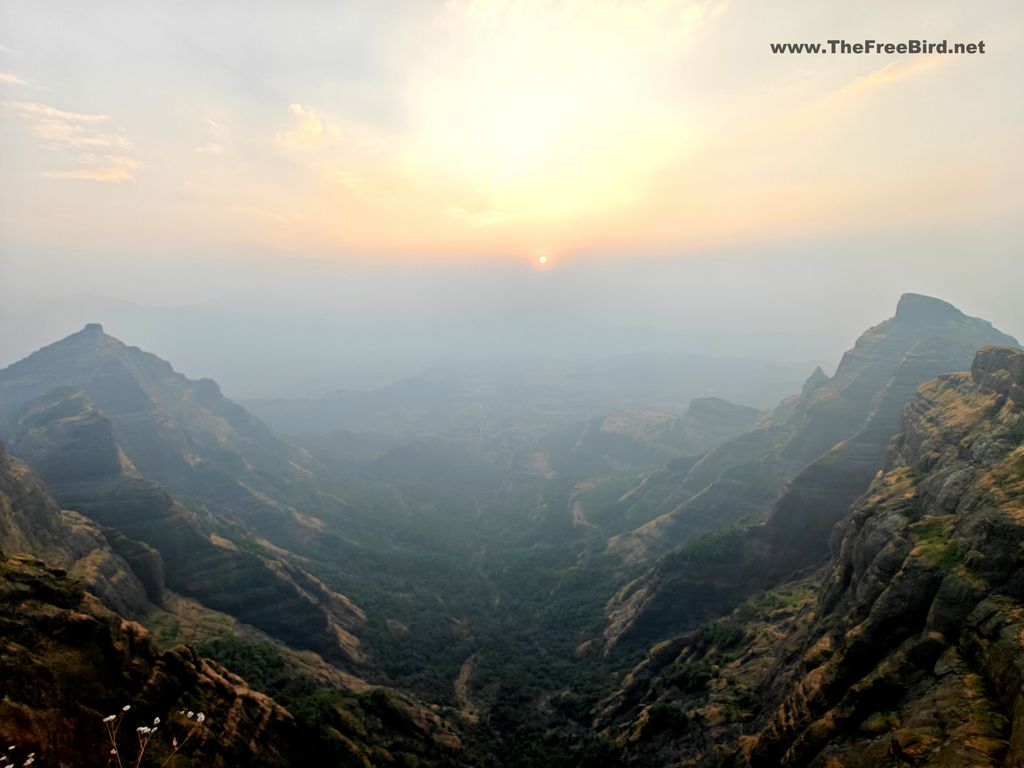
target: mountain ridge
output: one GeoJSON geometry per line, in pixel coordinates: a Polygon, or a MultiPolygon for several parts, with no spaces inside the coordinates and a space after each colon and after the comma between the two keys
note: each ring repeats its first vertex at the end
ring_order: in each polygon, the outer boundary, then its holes
{"type": "Polygon", "coordinates": [[[1024,758],[1022,701],[1024,568],[1024,351],[989,345],[978,350],[969,372],[943,374],[922,385],[906,410],[882,470],[834,533],[834,555],[821,571],[762,592],[725,617],[654,646],[598,714],[598,726],[614,743],[623,764],[679,764],[741,768],[816,766],[867,768],[872,765],[975,766],[1018,765],[1024,758]]]}
{"type": "MultiPolygon", "coordinates": [[[[172,589],[235,616],[297,646],[308,648],[344,663],[362,665],[365,659],[354,634],[366,620],[360,609],[304,570],[301,558],[277,546],[244,547],[267,536],[286,546],[307,540],[323,528],[312,516],[299,513],[290,503],[290,482],[307,478],[316,462],[307,454],[277,439],[262,423],[222,396],[214,381],[190,381],[162,359],[106,335],[100,324],[92,324],[0,372],[0,429],[12,449],[34,465],[63,506],[80,511],[118,535],[113,537],[126,554],[158,552],[161,577],[172,589]]],[[[151,592],[162,590],[149,567],[151,592]]]]}
{"type": "MultiPolygon", "coordinates": [[[[658,633],[680,621],[685,626],[719,605],[728,610],[753,591],[827,558],[829,531],[866,487],[884,460],[889,439],[898,431],[900,415],[919,384],[947,372],[970,368],[978,348],[994,341],[1019,346],[1015,340],[993,329],[989,323],[965,316],[946,302],[908,293],[901,302],[894,317],[866,331],[844,357],[831,380],[786,401],[750,432],[711,450],[687,472],[688,479],[701,474],[703,466],[721,456],[733,464],[675,508],[656,517],[632,534],[612,539],[608,550],[637,560],[636,550],[667,553],[669,542],[682,540],[683,548],[655,563],[646,575],[626,586],[608,603],[605,639],[610,648],[626,637],[644,635],[643,623],[650,623],[658,633]],[[695,552],[706,544],[725,550],[712,566],[695,552]],[[820,447],[825,452],[807,460],[820,447]]],[[[667,485],[670,494],[681,486],[667,485]]]]}

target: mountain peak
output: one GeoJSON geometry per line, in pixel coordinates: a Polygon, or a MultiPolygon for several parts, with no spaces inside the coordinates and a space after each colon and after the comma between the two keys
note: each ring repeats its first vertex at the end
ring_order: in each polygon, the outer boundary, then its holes
{"type": "Polygon", "coordinates": [[[70,342],[73,344],[79,344],[100,345],[111,342],[118,342],[118,340],[106,333],[102,324],[93,322],[94,323],[87,323],[81,330],[66,337],[62,340],[49,346],[56,347],[64,342],[70,342]]]}
{"type": "Polygon", "coordinates": [[[818,365],[802,386],[802,395],[807,396],[814,391],[829,381],[829,377],[825,373],[818,365]]]}
{"type": "Polygon", "coordinates": [[[895,319],[907,322],[928,324],[958,319],[965,317],[956,307],[945,301],[925,295],[913,293],[906,293],[901,296],[897,306],[895,319]]]}

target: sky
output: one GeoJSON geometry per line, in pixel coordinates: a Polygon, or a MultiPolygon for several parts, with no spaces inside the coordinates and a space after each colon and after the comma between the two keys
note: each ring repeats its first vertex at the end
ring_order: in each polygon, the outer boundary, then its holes
{"type": "Polygon", "coordinates": [[[83,293],[160,307],[232,299],[329,304],[339,299],[370,310],[435,312],[458,304],[468,322],[478,312],[583,312],[647,326],[677,324],[731,331],[750,326],[787,334],[808,326],[844,339],[907,290],[933,292],[1022,336],[1024,125],[1024,6],[1010,0],[971,4],[950,0],[837,2],[730,0],[411,0],[327,2],[93,2],[0,0],[0,322],[83,293]],[[768,44],[833,39],[986,41],[985,55],[776,55],[768,44]]]}

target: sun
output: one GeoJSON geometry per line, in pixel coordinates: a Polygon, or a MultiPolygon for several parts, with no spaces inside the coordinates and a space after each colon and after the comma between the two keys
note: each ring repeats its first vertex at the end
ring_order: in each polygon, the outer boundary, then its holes
{"type": "Polygon", "coordinates": [[[551,267],[552,261],[552,256],[550,250],[546,249],[538,249],[539,252],[535,251],[532,260],[534,268],[539,271],[546,271],[551,267]]]}

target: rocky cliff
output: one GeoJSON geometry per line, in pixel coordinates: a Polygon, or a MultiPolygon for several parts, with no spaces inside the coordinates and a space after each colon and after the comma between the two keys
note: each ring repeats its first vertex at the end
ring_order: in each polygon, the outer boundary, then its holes
{"type": "MultiPolygon", "coordinates": [[[[861,464],[861,473],[840,502],[840,513],[856,497],[881,462],[887,441],[897,431],[899,414],[917,385],[941,373],[967,369],[976,350],[985,344],[1018,345],[1014,339],[994,329],[989,322],[967,316],[945,301],[909,293],[900,298],[894,317],[866,331],[844,355],[833,377],[827,377],[818,368],[798,395],[788,399],[764,417],[756,427],[710,451],[692,466],[670,467],[646,479],[619,502],[620,515],[647,521],[634,532],[613,539],[609,550],[632,561],[652,560],[695,538],[715,530],[765,520],[790,482],[822,457],[823,462],[804,479],[806,486],[785,504],[800,504],[799,495],[814,487],[831,486],[836,473],[829,470],[839,457],[827,455],[837,444],[857,438],[842,454],[842,460],[861,464]]],[[[838,473],[846,478],[846,466],[838,473]]]]}
{"type": "Polygon", "coordinates": [[[160,653],[141,627],[110,612],[61,571],[28,556],[0,560],[0,623],[3,651],[0,655],[0,676],[4,681],[4,695],[0,703],[0,738],[20,763],[33,753],[37,764],[55,766],[106,766],[115,761],[103,718],[113,714],[121,728],[116,745],[126,764],[134,764],[140,747],[136,727],[151,727],[157,717],[162,720],[146,751],[149,765],[159,765],[171,755],[173,737],[183,744],[180,754],[169,765],[253,766],[285,766],[299,763],[303,746],[291,715],[267,697],[249,690],[243,681],[185,647],[160,653]],[[203,712],[205,722],[199,726],[186,712],[203,712]]]}
{"type": "Polygon", "coordinates": [[[44,486],[24,463],[7,455],[5,445],[0,441],[0,550],[12,554],[33,555],[66,569],[79,578],[108,605],[125,615],[138,617],[146,614],[162,596],[163,582],[159,558],[149,547],[134,547],[115,532],[102,528],[79,513],[58,509],[44,486]]]}
{"type": "MultiPolygon", "coordinates": [[[[160,651],[142,626],[123,617],[147,617],[164,602],[163,558],[156,550],[114,528],[102,526],[79,513],[57,508],[46,488],[26,464],[9,456],[0,442],[0,743],[14,748],[7,756],[22,765],[33,752],[35,764],[72,767],[116,765],[102,718],[114,714],[121,727],[118,743],[125,765],[135,764],[139,746],[136,729],[163,720],[146,749],[144,766],[163,766],[171,754],[173,737],[185,745],[167,766],[234,766],[456,764],[463,747],[447,722],[420,702],[329,668],[311,653],[290,655],[302,662],[266,675],[262,666],[266,657],[282,658],[284,654],[266,640],[242,646],[248,651],[237,666],[264,673],[262,683],[287,694],[299,717],[186,645],[160,651]],[[189,710],[207,714],[203,729],[184,714],[189,710]]],[[[228,568],[228,572],[211,571],[201,558],[209,538],[185,542],[196,556],[192,566],[242,612],[259,624],[258,609],[296,635],[299,648],[323,633],[323,615],[292,605],[300,597],[322,612],[336,597],[310,575],[281,563],[272,564],[292,592],[264,588],[261,573],[228,568]],[[306,614],[322,617],[310,627],[301,621],[306,614]]],[[[147,533],[145,517],[153,508],[131,505],[126,508],[144,519],[126,527],[134,533],[147,533]]],[[[97,506],[97,517],[125,512],[113,496],[97,506]]],[[[231,635],[220,635],[218,642],[230,646],[242,642],[231,635]]],[[[74,444],[75,429],[55,429],[74,444]]],[[[40,463],[51,470],[59,465],[44,460],[40,463]]],[[[177,601],[168,595],[167,611],[177,601]]]]}
{"type": "MultiPolygon", "coordinates": [[[[30,463],[62,506],[77,511],[102,527],[113,547],[145,580],[151,592],[166,587],[257,627],[292,646],[315,651],[336,662],[359,663],[363,659],[354,633],[366,618],[349,600],[331,591],[283,552],[271,557],[258,551],[245,551],[227,537],[214,534],[196,512],[176,502],[160,484],[143,478],[116,439],[115,425],[84,392],[61,387],[21,406],[18,418],[9,420],[10,449],[30,463]]],[[[46,552],[29,549],[43,557],[46,552]]]]}
{"type": "Polygon", "coordinates": [[[685,546],[654,565],[647,574],[624,588],[609,604],[606,641],[649,640],[733,608],[742,598],[827,558],[830,531],[863,492],[884,461],[889,441],[898,430],[900,415],[918,385],[939,374],[969,367],[977,348],[993,340],[1016,346],[1016,342],[980,320],[969,318],[945,302],[909,294],[901,299],[896,316],[864,334],[827,383],[811,381],[799,397],[782,404],[755,430],[709,453],[689,471],[683,484],[704,482],[707,463],[733,464],[691,498],[612,546],[660,549],[681,537],[685,546]],[[730,530],[739,514],[761,523],[730,530]],[[766,513],[757,512],[774,495],[766,513]]]}
{"type": "Polygon", "coordinates": [[[841,756],[857,751],[840,737],[878,712],[891,715],[891,727],[883,730],[874,750],[886,749],[937,764],[1023,764],[1024,760],[1024,704],[1022,699],[1024,572],[1024,353],[993,347],[980,350],[969,374],[945,375],[923,387],[904,415],[902,431],[893,446],[884,471],[837,533],[838,553],[818,602],[815,621],[793,644],[766,686],[773,711],[746,749],[753,765],[804,765],[824,750],[841,756]]]}
{"type": "Polygon", "coordinates": [[[858,767],[876,765],[983,766],[1024,765],[1024,633],[1024,353],[1003,346],[980,349],[969,372],[943,375],[923,385],[906,409],[882,470],[834,534],[834,558],[822,572],[754,596],[726,618],[655,647],[606,706],[598,722],[617,742],[628,761],[715,765],[858,767]]]}
{"type": "MultiPolygon", "coordinates": [[[[141,766],[180,768],[188,766],[281,768],[300,765],[350,765],[368,768],[399,765],[445,766],[462,764],[460,741],[441,718],[413,701],[384,689],[367,687],[360,695],[321,687],[315,698],[311,692],[300,703],[320,710],[312,719],[304,710],[297,716],[229,671],[185,645],[161,652],[144,628],[109,611],[64,572],[29,556],[0,558],[0,680],[4,680],[0,710],[0,741],[5,747],[5,757],[18,763],[77,768],[136,764],[144,738],[146,743],[141,766]],[[116,732],[116,756],[108,727],[116,732]]],[[[316,686],[313,680],[294,675],[291,686],[316,686]]]]}

